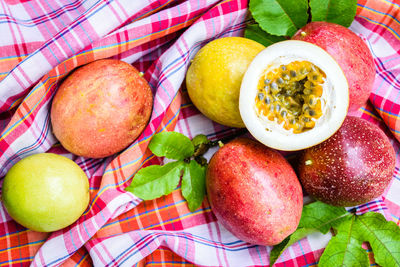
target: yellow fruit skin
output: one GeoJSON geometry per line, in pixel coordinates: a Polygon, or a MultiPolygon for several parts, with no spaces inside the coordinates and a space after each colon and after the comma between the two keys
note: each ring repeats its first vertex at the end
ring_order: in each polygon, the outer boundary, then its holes
{"type": "Polygon", "coordinates": [[[42,232],[52,232],[63,228],[75,222],[82,214],[88,205],[90,199],[88,178],[83,171],[76,163],[69,159],[59,155],[48,153],[39,153],[27,157],[21,160],[11,168],[5,177],[3,185],[2,200],[10,216],[18,223],[32,230],[42,232]]]}
{"type": "Polygon", "coordinates": [[[225,126],[241,128],[245,127],[240,115],[239,108],[239,96],[242,78],[248,66],[254,57],[266,47],[252,40],[241,37],[225,37],[210,42],[199,51],[194,58],[186,74],[186,84],[189,96],[193,103],[199,110],[203,114],[210,119],[225,126]]]}

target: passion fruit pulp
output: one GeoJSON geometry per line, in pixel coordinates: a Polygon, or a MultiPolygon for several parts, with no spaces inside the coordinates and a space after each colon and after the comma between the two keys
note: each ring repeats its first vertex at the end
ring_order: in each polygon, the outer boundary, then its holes
{"type": "Polygon", "coordinates": [[[249,66],[243,78],[240,91],[239,108],[242,119],[250,133],[263,144],[276,149],[291,151],[304,149],[322,142],[335,133],[341,125],[347,113],[349,98],[348,85],[344,73],[334,59],[328,53],[318,46],[303,41],[289,40],[273,44],[265,49],[256,56],[249,66]]]}
{"type": "Polygon", "coordinates": [[[283,121],[283,127],[286,131],[292,129],[294,133],[300,133],[315,126],[315,121],[321,117],[322,113],[322,85],[326,76],[324,72],[316,66],[307,61],[293,61],[286,65],[281,65],[277,68],[269,71],[260,79],[256,103],[257,114],[260,116],[265,116],[268,120],[272,121],[276,120],[280,125],[283,121]]]}

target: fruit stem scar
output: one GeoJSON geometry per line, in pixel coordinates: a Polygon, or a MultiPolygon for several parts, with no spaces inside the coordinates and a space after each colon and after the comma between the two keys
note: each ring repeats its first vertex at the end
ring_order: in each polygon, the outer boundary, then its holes
{"type": "Polygon", "coordinates": [[[312,160],[306,160],[305,163],[306,166],[311,165],[312,165],[312,160]]]}

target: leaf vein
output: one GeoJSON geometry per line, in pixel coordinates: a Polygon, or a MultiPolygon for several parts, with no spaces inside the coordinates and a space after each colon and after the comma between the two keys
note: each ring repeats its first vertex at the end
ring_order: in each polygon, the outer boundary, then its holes
{"type": "Polygon", "coordinates": [[[354,218],[355,218],[353,215],[351,222],[350,228],[348,233],[345,249],[342,261],[342,265],[340,266],[343,266],[346,255],[346,254],[348,247],[349,244],[351,240],[351,233],[353,228],[354,222],[354,218]]]}
{"type": "MultiPolygon", "coordinates": [[[[371,234],[375,237],[375,240],[379,242],[384,249],[391,254],[391,253],[388,247],[381,241],[373,230],[365,223],[361,217],[360,216],[360,220],[359,220],[370,233],[371,234]]],[[[393,257],[395,262],[396,262],[398,266],[400,266],[400,262],[398,261],[399,260],[393,257]]]]}
{"type": "Polygon", "coordinates": [[[295,24],[293,20],[289,15],[288,13],[283,7],[280,3],[279,1],[276,1],[281,8],[287,16],[292,23],[293,25],[296,29],[301,28],[299,27],[295,24]]]}

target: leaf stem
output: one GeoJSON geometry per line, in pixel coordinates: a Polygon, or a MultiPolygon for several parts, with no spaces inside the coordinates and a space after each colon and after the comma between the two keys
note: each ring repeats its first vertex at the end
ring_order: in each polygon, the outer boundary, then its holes
{"type": "Polygon", "coordinates": [[[231,135],[225,137],[215,141],[212,141],[210,142],[214,144],[214,146],[220,145],[221,141],[224,144],[246,133],[247,133],[247,129],[245,128],[241,129],[239,129],[231,135]]]}
{"type": "MultiPolygon", "coordinates": [[[[226,143],[235,138],[247,132],[248,131],[244,128],[245,129],[240,129],[234,132],[234,134],[225,137],[214,141],[207,139],[205,135],[201,134],[196,136],[192,139],[192,143],[195,139],[196,144],[195,145],[195,150],[193,156],[197,162],[197,156],[198,157],[200,157],[206,153],[211,147],[220,146],[220,147],[225,143],[226,143]]],[[[198,162],[200,165],[201,163],[198,160],[198,162]]]]}

